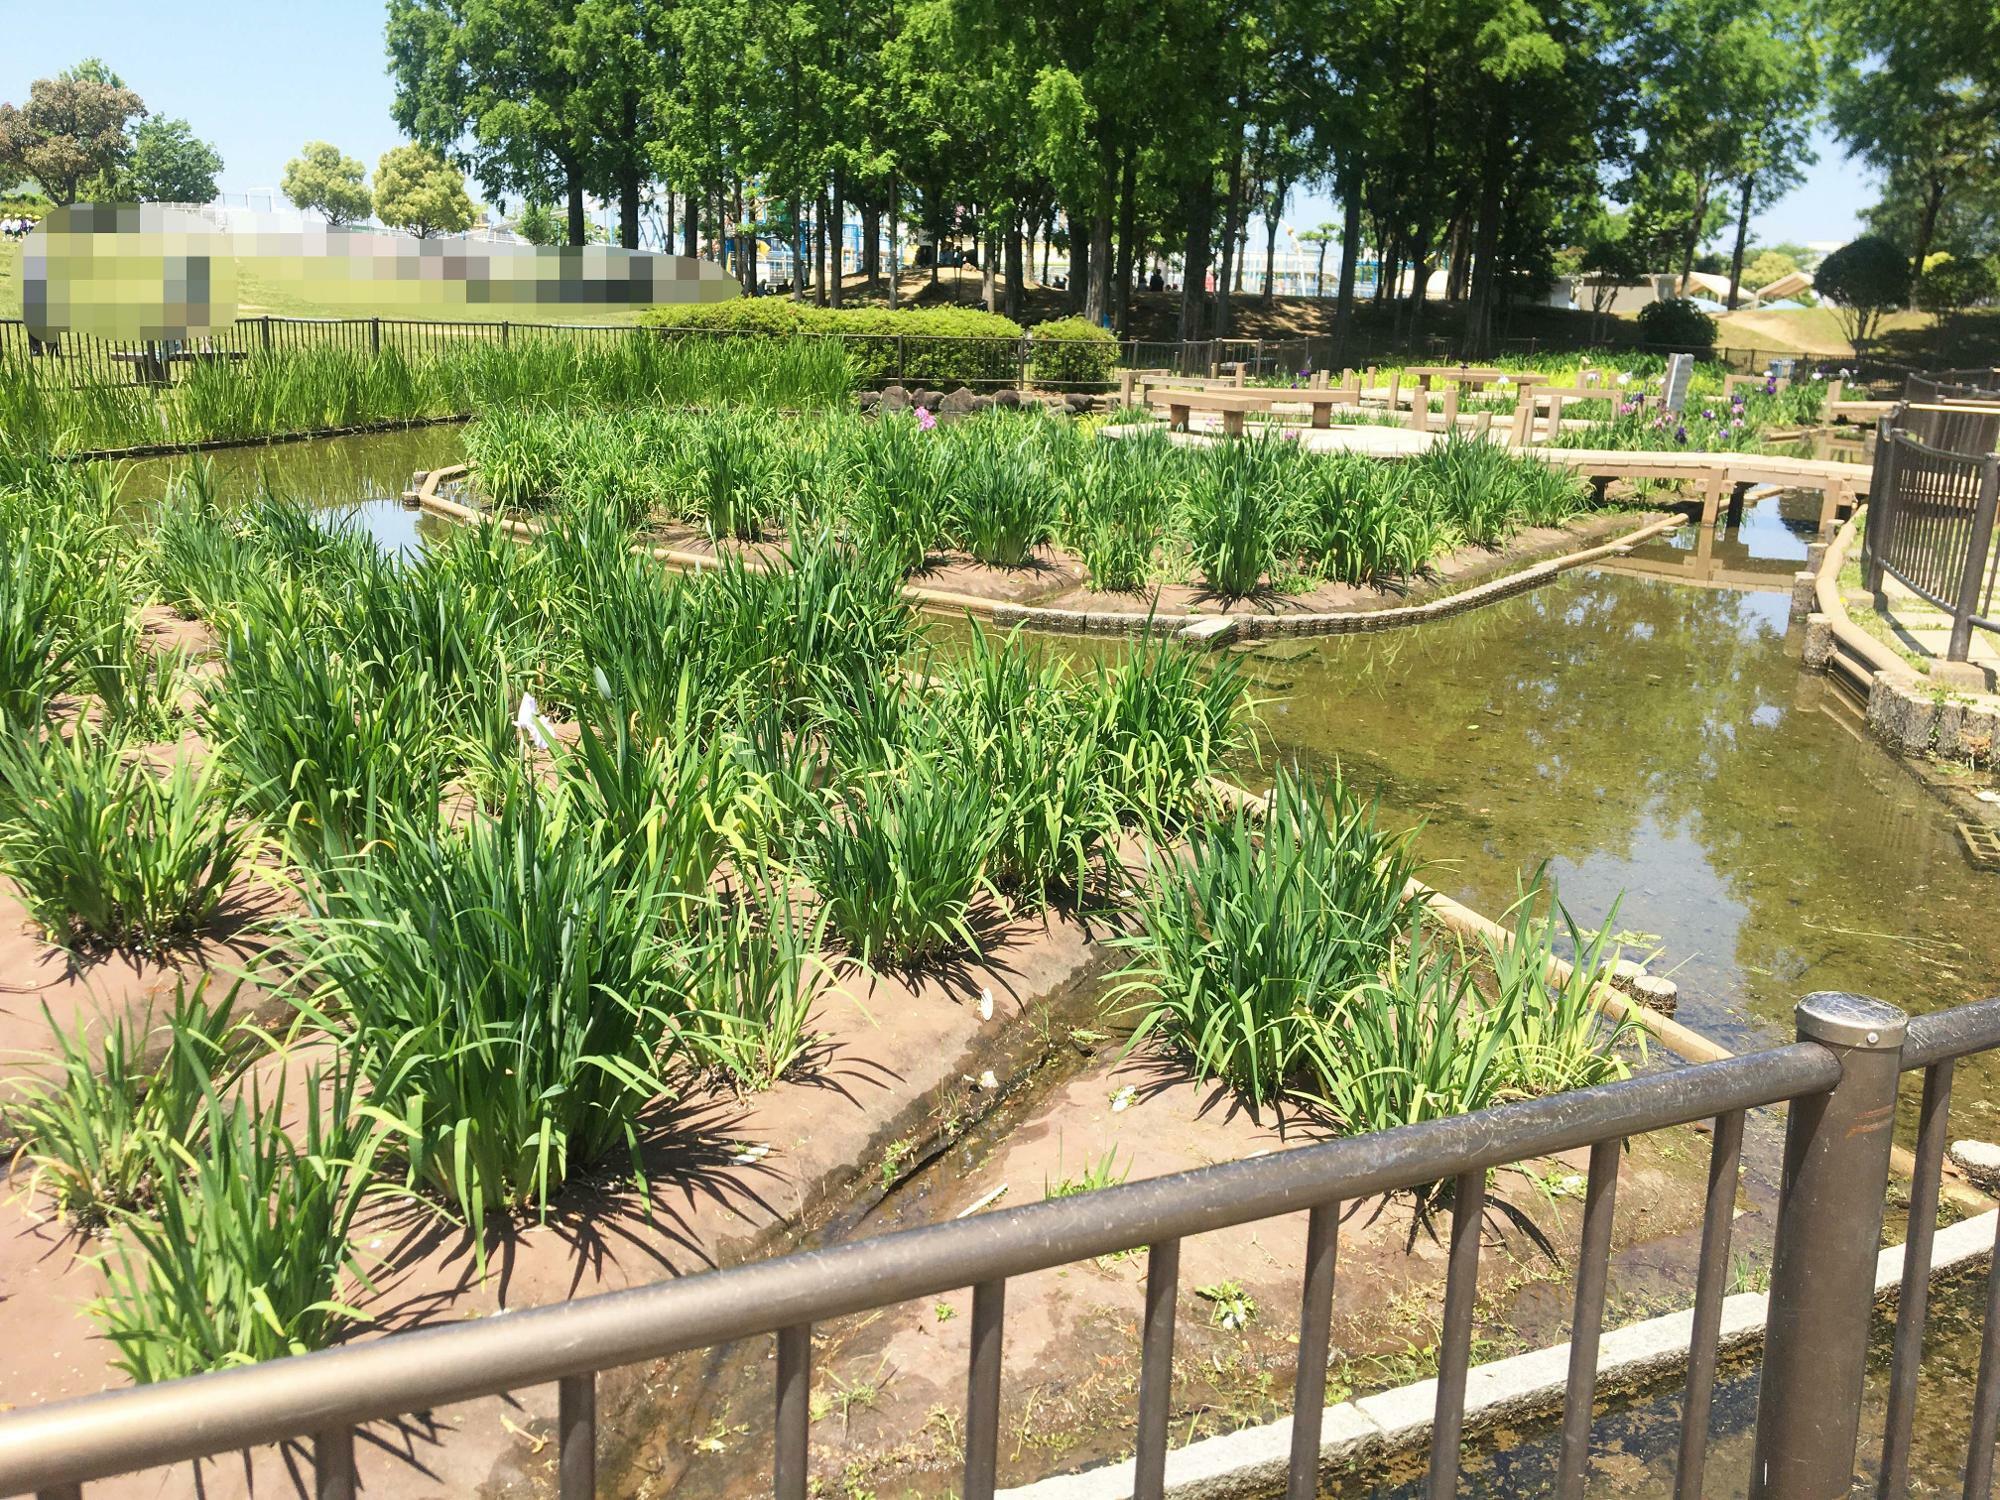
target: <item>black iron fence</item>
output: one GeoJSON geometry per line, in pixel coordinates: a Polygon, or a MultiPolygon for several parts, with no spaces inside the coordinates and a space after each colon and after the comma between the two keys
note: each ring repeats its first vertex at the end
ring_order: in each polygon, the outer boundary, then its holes
{"type": "MultiPolygon", "coordinates": [[[[169,383],[196,368],[241,363],[258,354],[325,349],[360,354],[394,353],[413,360],[440,356],[472,346],[540,339],[594,343],[658,336],[766,337],[755,330],[676,330],[621,324],[561,324],[526,321],[451,321],[390,318],[300,318],[263,315],[240,319],[227,329],[191,340],[117,341],[70,333],[53,340],[35,339],[21,319],[0,319],[0,364],[32,369],[41,380],[77,387],[169,383]]],[[[1316,336],[1284,339],[1230,338],[1197,341],[1119,340],[1110,355],[1113,367],[1165,370],[1182,377],[1219,376],[1241,370],[1250,377],[1279,379],[1370,364],[1454,357],[1454,347],[1444,338],[1410,341],[1316,336]]],[[[865,384],[932,383],[988,389],[1009,386],[1104,388],[1102,381],[1063,379],[1049,365],[1038,369],[1033,331],[1019,338],[847,333],[801,335],[840,338],[865,384]]],[[[1634,346],[1597,353],[1695,353],[1743,372],[1763,372],[1782,353],[1747,347],[1684,349],[1679,346],[1634,346]]],[[[1495,355],[1520,358],[1593,351],[1530,338],[1499,341],[1495,355]]]]}
{"type": "MultiPolygon", "coordinates": [[[[2000,1045],[2000,998],[1910,1021],[1896,1008],[1857,996],[1820,992],[1800,1002],[1794,1044],[1542,1099],[1212,1167],[489,1320],[447,1326],[227,1372],[0,1415],[0,1492],[76,1497],[90,1480],[307,1438],[322,1500],[353,1496],[357,1428],[440,1406],[545,1383],[558,1385],[557,1470],[564,1500],[597,1493],[597,1372],[760,1335],[775,1336],[773,1481],[778,1500],[806,1500],[812,1331],[827,1320],[971,1286],[973,1307],[964,1427],[964,1500],[991,1500],[995,1488],[1008,1278],[1142,1247],[1148,1258],[1134,1424],[1135,1500],[1159,1500],[1166,1484],[1180,1243],[1188,1236],[1304,1210],[1308,1213],[1287,1496],[1307,1500],[1316,1495],[1341,1207],[1380,1194],[1448,1181],[1452,1214],[1427,1487],[1435,1498],[1456,1492],[1489,1170],[1585,1146],[1590,1150],[1575,1286],[1557,1494],[1581,1496],[1588,1473],[1599,1335],[1604,1310],[1620,1152],[1631,1135],[1713,1120],[1713,1141],[1693,1308],[1676,1494],[1694,1500],[1704,1493],[1709,1419],[1747,1110],[1789,1105],[1750,1494],[1816,1500],[1850,1493],[1900,1077],[1924,1074],[1904,1271],[1891,1371],[1880,1495],[1895,1500],[1905,1489],[1954,1060],[2000,1045]]],[[[2000,1405],[2000,1343],[1989,1320],[1969,1420],[1966,1494],[1987,1495],[2000,1405]]]]}
{"type": "Polygon", "coordinates": [[[1995,549],[1996,506],[2000,506],[2000,455],[1993,452],[2000,425],[2000,409],[1987,411],[1935,402],[1903,405],[1880,420],[1865,532],[1862,579],[1871,592],[1880,590],[1887,576],[1952,616],[1946,660],[1967,660],[1973,627],[2000,631],[1994,608],[1997,557],[1995,549]]]}

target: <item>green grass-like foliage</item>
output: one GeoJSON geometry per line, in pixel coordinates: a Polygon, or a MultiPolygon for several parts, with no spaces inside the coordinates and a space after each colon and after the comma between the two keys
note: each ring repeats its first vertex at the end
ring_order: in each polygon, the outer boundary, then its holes
{"type": "Polygon", "coordinates": [[[368,1285],[349,1238],[354,1218],[374,1189],[370,1171],[377,1138],[353,1092],[352,1073],[338,1063],[307,1072],[296,1097],[297,1139],[280,1120],[280,1105],[288,1096],[281,1074],[268,1096],[254,1085],[244,1097],[204,1096],[198,1148],[157,1137],[148,1142],[157,1189],[149,1213],[126,1212],[104,1266],[105,1292],[91,1307],[117,1352],[114,1363],[138,1383],[149,1383],[321,1349],[363,1316],[349,1301],[349,1282],[368,1285]]]}
{"type": "Polygon", "coordinates": [[[297,924],[296,939],[311,987],[302,1013],[338,1040],[367,1084],[370,1102],[409,1164],[409,1175],[464,1213],[478,1236],[488,1212],[546,1205],[570,1174],[633,1140],[632,1120],[666,1086],[657,1069],[660,1049],[681,1006],[680,963],[664,924],[675,903],[667,853],[648,826],[617,839],[560,793],[527,791],[460,831],[400,825],[393,831],[394,855],[337,865],[324,872],[321,908],[297,924]]]}
{"type": "Polygon", "coordinates": [[[1184,855],[1158,855],[1136,898],[1137,932],[1113,941],[1131,954],[1116,991],[1137,1019],[1131,1045],[1157,1034],[1190,1054],[1198,1079],[1220,1078],[1253,1100],[1272,1101],[1323,1071],[1331,1025],[1352,991],[1380,974],[1411,903],[1404,889],[1415,868],[1408,837],[1382,831],[1374,809],[1338,778],[1308,780],[1281,766],[1264,819],[1239,808],[1218,822],[1189,828],[1184,855]]]}
{"type": "Polygon", "coordinates": [[[57,1046],[46,1075],[30,1075],[7,1103],[7,1117],[32,1168],[30,1189],[47,1192],[63,1215],[84,1228],[103,1228],[117,1211],[137,1208],[152,1198],[160,1156],[155,1146],[192,1143],[205,1116],[204,1104],[213,1077],[227,1070],[227,1041],[234,1024],[235,988],[211,1005],[207,998],[208,977],[178,987],[157,1060],[150,1062],[149,1039],[122,1015],[114,1016],[93,1036],[87,1022],[64,1028],[43,1010],[57,1046]]]}
{"type": "Polygon", "coordinates": [[[197,769],[187,757],[178,755],[164,771],[156,770],[128,744],[80,724],[71,734],[0,738],[0,869],[11,879],[36,920],[59,944],[105,944],[154,954],[187,942],[212,921],[244,860],[249,835],[235,823],[237,795],[228,773],[212,760],[197,769]]]}
{"type": "Polygon", "coordinates": [[[822,903],[829,927],[863,963],[915,968],[951,950],[979,947],[970,923],[972,902],[984,886],[997,831],[985,802],[985,793],[963,769],[939,755],[918,752],[856,779],[852,785],[829,796],[820,815],[807,820],[800,832],[797,863],[822,903]]]}
{"type": "Polygon", "coordinates": [[[806,916],[780,890],[766,884],[755,903],[720,901],[701,906],[690,930],[687,1009],[679,1016],[677,1036],[698,1060],[721,1071],[743,1090],[756,1091],[772,1087],[805,1056],[813,1043],[809,1027],[813,1010],[832,976],[819,951],[826,915],[806,916]]]}
{"type": "Polygon", "coordinates": [[[26,452],[73,452],[246,438],[463,414],[540,401],[657,405],[737,403],[767,407],[816,408],[846,400],[854,374],[838,342],[666,337],[640,329],[609,336],[515,329],[505,344],[486,330],[456,346],[407,355],[392,346],[375,353],[326,346],[252,353],[246,360],[199,363],[182,369],[170,386],[74,385],[23,360],[0,365],[0,448],[26,452]]]}

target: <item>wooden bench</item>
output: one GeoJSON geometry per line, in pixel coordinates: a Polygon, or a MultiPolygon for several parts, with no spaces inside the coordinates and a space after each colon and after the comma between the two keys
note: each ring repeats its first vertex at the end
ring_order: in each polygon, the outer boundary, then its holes
{"type": "Polygon", "coordinates": [[[1248,412],[1270,413],[1279,405],[1302,405],[1310,408],[1313,428],[1329,428],[1333,406],[1358,403],[1358,389],[1250,387],[1240,389],[1208,390],[1169,388],[1149,393],[1168,407],[1170,429],[1187,431],[1192,411],[1208,411],[1221,413],[1225,436],[1241,436],[1244,429],[1243,415],[1248,412]]]}

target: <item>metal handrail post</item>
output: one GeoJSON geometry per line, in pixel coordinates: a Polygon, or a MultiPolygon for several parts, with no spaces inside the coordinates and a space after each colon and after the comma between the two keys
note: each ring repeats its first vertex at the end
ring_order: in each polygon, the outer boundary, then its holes
{"type": "Polygon", "coordinates": [[[1996,513],[1996,499],[2000,499],[2000,455],[1989,454],[1981,461],[1979,493],[1953,613],[1953,624],[1947,651],[1947,660],[1962,663],[1968,658],[1973,617],[1978,613],[1979,594],[1991,553],[1996,513]]]}
{"type": "Polygon", "coordinates": [[[1841,1062],[1841,1077],[1827,1093],[1793,1099],[1789,1112],[1750,1493],[1752,1500],[1832,1500],[1851,1491],[1897,1094],[1907,1018],[1901,1010],[1875,1000],[1836,991],[1805,996],[1794,1012],[1798,1038],[1824,1046],[1841,1062]]]}
{"type": "Polygon", "coordinates": [[[1891,425],[1890,416],[1878,418],[1878,443],[1869,494],[1869,517],[1865,539],[1866,543],[1863,574],[1864,587],[1872,593],[1881,591],[1885,558],[1890,547],[1899,508],[1895,488],[1897,481],[1896,445],[1897,431],[1891,425]]]}

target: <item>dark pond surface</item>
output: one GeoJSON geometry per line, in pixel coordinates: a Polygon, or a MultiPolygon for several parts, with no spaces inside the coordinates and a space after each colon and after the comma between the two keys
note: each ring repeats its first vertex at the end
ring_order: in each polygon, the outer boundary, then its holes
{"type": "MultiPolygon", "coordinates": [[[[440,425],[387,433],[217,451],[199,456],[213,468],[222,497],[241,500],[253,499],[267,481],[274,491],[317,505],[339,522],[365,529],[393,554],[418,549],[426,538],[440,533],[445,523],[403,506],[398,498],[416,471],[462,462],[462,432],[457,426],[440,425]]],[[[126,465],[125,492],[139,502],[154,500],[190,460],[153,458],[126,465]]]]}

